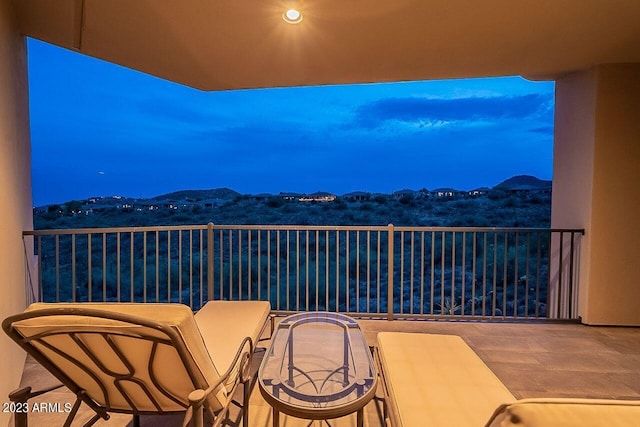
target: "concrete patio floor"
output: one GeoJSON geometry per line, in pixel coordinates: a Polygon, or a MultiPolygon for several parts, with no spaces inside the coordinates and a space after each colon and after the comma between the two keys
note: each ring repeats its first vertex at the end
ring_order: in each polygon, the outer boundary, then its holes
{"type": "MultiPolygon", "coordinates": [[[[370,346],[376,343],[376,334],[381,331],[393,331],[459,335],[467,342],[487,365],[517,398],[546,397],[575,397],[629,399],[640,400],[640,328],[606,327],[593,327],[575,324],[455,322],[360,320],[370,346]]],[[[31,385],[35,389],[51,384],[56,381],[33,360],[27,359],[22,380],[22,386],[31,385]]],[[[251,426],[262,427],[271,426],[271,413],[256,387],[250,400],[251,426]]],[[[30,413],[30,426],[58,426],[64,423],[65,414],[30,413]]],[[[142,417],[142,426],[181,426],[182,415],[165,417],[142,417]]],[[[365,426],[380,427],[384,425],[380,417],[380,403],[373,401],[366,408],[365,426]]],[[[49,393],[39,399],[44,402],[73,402],[73,396],[67,389],[49,393]]],[[[109,421],[99,421],[96,426],[131,426],[131,416],[114,414],[109,421]]],[[[280,425],[284,427],[309,426],[308,421],[282,416],[280,425]]],[[[330,422],[332,427],[355,426],[355,415],[330,422]]],[[[74,425],[81,425],[93,414],[87,410],[79,414],[74,425]]]]}

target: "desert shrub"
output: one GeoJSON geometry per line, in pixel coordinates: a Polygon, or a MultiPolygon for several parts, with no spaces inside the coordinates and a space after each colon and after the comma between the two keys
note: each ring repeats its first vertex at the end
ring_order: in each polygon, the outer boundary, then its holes
{"type": "Polygon", "coordinates": [[[342,199],[337,199],[332,202],[331,203],[332,207],[337,210],[343,210],[347,209],[348,206],[347,205],[342,199]]]}
{"type": "Polygon", "coordinates": [[[285,202],[282,198],[278,197],[272,197],[268,199],[266,203],[268,207],[273,208],[278,208],[282,207],[285,203],[285,202]]]}
{"type": "Polygon", "coordinates": [[[282,212],[286,214],[290,214],[296,212],[296,209],[291,204],[287,204],[283,206],[282,212]]]}
{"type": "Polygon", "coordinates": [[[492,200],[498,200],[507,197],[507,192],[501,189],[495,188],[491,190],[490,190],[488,194],[489,199],[492,200]]]}
{"type": "Polygon", "coordinates": [[[504,200],[503,202],[503,206],[506,207],[519,207],[522,205],[522,201],[519,197],[512,195],[504,200]]]}
{"type": "Polygon", "coordinates": [[[410,196],[404,196],[399,199],[399,201],[401,204],[410,206],[415,207],[417,204],[414,198],[410,196]]]}
{"type": "Polygon", "coordinates": [[[375,196],[371,199],[376,203],[381,204],[386,204],[388,200],[387,196],[380,194],[375,196]]]}

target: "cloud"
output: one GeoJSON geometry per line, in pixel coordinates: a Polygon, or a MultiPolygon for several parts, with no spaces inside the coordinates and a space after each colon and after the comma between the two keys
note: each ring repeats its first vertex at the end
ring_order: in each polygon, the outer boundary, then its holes
{"type": "Polygon", "coordinates": [[[150,99],[139,102],[137,107],[139,112],[143,113],[157,120],[168,120],[191,124],[192,123],[202,123],[217,122],[221,121],[221,116],[214,113],[207,112],[206,109],[203,111],[202,105],[189,105],[183,100],[176,102],[169,99],[162,99],[157,97],[153,99],[150,99]]]}
{"type": "Polygon", "coordinates": [[[533,128],[529,130],[530,132],[534,133],[538,133],[546,135],[553,135],[554,131],[554,127],[552,126],[541,126],[539,127],[533,128]]]}
{"type": "Polygon", "coordinates": [[[414,97],[398,98],[388,98],[361,105],[356,112],[356,127],[375,128],[391,121],[413,123],[442,123],[495,121],[499,120],[532,118],[546,114],[553,103],[553,96],[546,94],[529,94],[518,96],[481,98],[477,97],[449,99],[438,99],[414,97]]]}

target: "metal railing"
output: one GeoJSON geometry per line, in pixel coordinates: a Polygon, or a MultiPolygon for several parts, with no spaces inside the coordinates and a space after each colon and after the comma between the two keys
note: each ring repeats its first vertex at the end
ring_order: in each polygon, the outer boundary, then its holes
{"type": "Polygon", "coordinates": [[[269,300],[274,312],[327,311],[348,313],[361,317],[410,318],[547,319],[577,319],[579,240],[585,231],[573,229],[406,227],[384,226],[247,226],[209,224],[197,226],[137,227],[25,231],[24,238],[32,238],[37,260],[37,291],[42,301],[129,301],[186,303],[196,310],[209,299],[238,300],[269,300]]]}

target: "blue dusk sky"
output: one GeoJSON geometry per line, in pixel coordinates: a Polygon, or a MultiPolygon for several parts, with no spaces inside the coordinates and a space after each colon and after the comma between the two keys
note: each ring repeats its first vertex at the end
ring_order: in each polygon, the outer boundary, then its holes
{"type": "Polygon", "coordinates": [[[97,196],[118,195],[133,197],[150,197],[177,190],[227,187],[242,193],[263,193],[328,191],[337,194],[360,190],[389,193],[396,190],[447,187],[466,189],[494,185],[514,175],[527,174],[550,180],[552,171],[554,82],[533,82],[517,77],[353,85],[204,92],[31,39],[28,44],[32,154],[33,197],[35,206],[97,196]]]}

